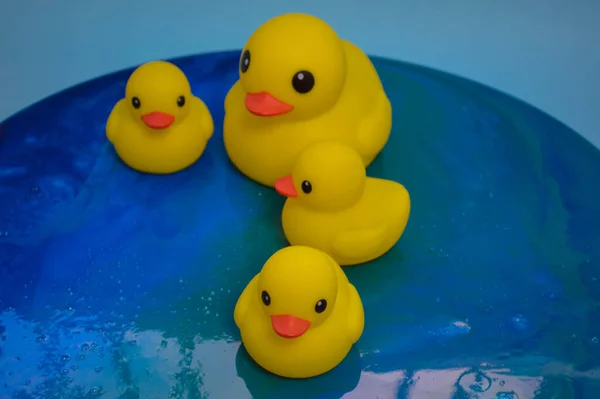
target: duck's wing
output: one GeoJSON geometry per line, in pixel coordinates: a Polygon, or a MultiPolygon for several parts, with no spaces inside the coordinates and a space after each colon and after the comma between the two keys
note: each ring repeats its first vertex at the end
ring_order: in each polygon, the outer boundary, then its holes
{"type": "Polygon", "coordinates": [[[388,230],[385,225],[380,225],[369,228],[353,230],[348,230],[340,232],[334,239],[332,245],[332,250],[337,258],[346,259],[356,259],[363,258],[368,255],[377,251],[382,241],[384,240],[388,230]]]}
{"type": "Polygon", "coordinates": [[[351,283],[347,283],[349,284],[348,290],[349,294],[348,332],[348,336],[352,343],[353,344],[357,342],[361,336],[363,332],[364,328],[364,311],[361,299],[355,287],[351,283]]]}
{"type": "Polygon", "coordinates": [[[225,97],[224,106],[225,113],[226,115],[230,113],[238,107],[243,107],[243,101],[241,102],[238,100],[241,98],[243,99],[243,90],[240,82],[238,79],[230,89],[225,97]]]}
{"type": "Polygon", "coordinates": [[[121,123],[120,123],[124,109],[123,110],[124,99],[121,99],[116,103],[108,117],[106,124],[106,136],[110,142],[114,142],[118,134],[118,132],[121,127],[121,123]]]}
{"type": "Polygon", "coordinates": [[[382,149],[388,141],[391,131],[391,118],[392,110],[390,101],[382,90],[376,101],[360,123],[357,132],[357,139],[360,152],[368,158],[374,158],[382,149]]]}
{"type": "Polygon", "coordinates": [[[197,108],[200,119],[201,128],[201,132],[207,141],[212,137],[214,130],[214,123],[213,118],[210,111],[206,105],[200,98],[196,97],[197,108]]]}
{"type": "Polygon", "coordinates": [[[251,306],[252,300],[256,300],[256,296],[255,296],[257,288],[259,273],[251,280],[242,293],[238,299],[234,309],[234,320],[237,326],[241,329],[246,315],[251,306]]]}

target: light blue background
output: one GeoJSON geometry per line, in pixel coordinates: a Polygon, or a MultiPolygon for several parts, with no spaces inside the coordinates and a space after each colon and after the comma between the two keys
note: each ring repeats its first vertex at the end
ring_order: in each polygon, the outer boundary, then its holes
{"type": "Polygon", "coordinates": [[[279,0],[226,0],[210,1],[188,0],[3,0],[0,16],[0,120],[39,99],[84,80],[150,60],[218,50],[240,48],[254,29],[266,19],[283,12],[302,11],[318,15],[330,23],[340,35],[356,43],[368,52],[433,67],[461,75],[492,86],[525,100],[556,117],[584,135],[596,145],[600,145],[600,0],[431,0],[427,1],[387,0],[306,0],[298,2],[279,0]]]}

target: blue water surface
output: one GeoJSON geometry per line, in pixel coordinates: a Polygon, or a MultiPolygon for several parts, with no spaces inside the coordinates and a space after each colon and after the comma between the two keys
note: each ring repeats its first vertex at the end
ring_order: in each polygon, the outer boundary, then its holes
{"type": "Polygon", "coordinates": [[[202,158],[189,169],[170,176],[144,175],[128,169],[116,156],[103,131],[111,108],[123,95],[130,69],[93,80],[47,98],[0,124],[0,398],[273,398],[527,399],[598,399],[600,390],[600,152],[566,126],[518,100],[462,78],[408,64],[378,58],[374,61],[394,108],[393,130],[388,146],[369,168],[369,175],[398,180],[411,192],[413,209],[406,232],[394,249],[377,261],[345,270],[362,295],[366,314],[365,333],[346,360],[333,372],[311,380],[285,380],[266,373],[251,361],[242,346],[232,316],[234,304],[245,285],[272,253],[286,244],[279,221],[284,198],[242,177],[227,159],[220,129],[225,93],[237,78],[238,51],[175,59],[191,81],[194,93],[204,99],[216,120],[216,130],[202,158]]]}

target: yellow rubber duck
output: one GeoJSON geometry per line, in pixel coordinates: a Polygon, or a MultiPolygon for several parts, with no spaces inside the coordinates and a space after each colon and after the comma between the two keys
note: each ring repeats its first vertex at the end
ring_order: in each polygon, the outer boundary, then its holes
{"type": "Polygon", "coordinates": [[[240,330],[242,341],[249,355],[264,369],[280,376],[290,378],[308,378],[328,372],[339,364],[362,335],[364,324],[364,311],[360,297],[356,289],[349,281],[339,265],[324,252],[304,246],[291,246],[279,250],[268,259],[260,272],[251,280],[237,301],[234,312],[234,320],[240,330]]]}
{"type": "Polygon", "coordinates": [[[212,117],[207,107],[202,100],[192,94],[190,85],[186,76],[178,67],[171,63],[163,61],[154,61],[142,65],[134,71],[127,82],[125,97],[118,102],[111,112],[106,125],[106,134],[109,141],[113,144],[118,155],[130,167],[139,171],[156,174],[168,174],[182,170],[196,162],[204,152],[207,143],[213,134],[214,126],[212,117]]]}
{"type": "Polygon", "coordinates": [[[354,265],[372,260],[384,254],[393,247],[405,230],[410,212],[410,196],[404,186],[393,181],[367,177],[365,168],[360,157],[353,149],[339,142],[328,141],[311,144],[299,155],[290,174],[276,181],[275,187],[278,192],[287,197],[282,214],[282,226],[287,239],[293,245],[305,245],[320,249],[332,256],[335,261],[341,265],[354,265]]]}
{"type": "Polygon", "coordinates": [[[326,139],[339,140],[355,149],[360,155],[367,167],[385,145],[390,134],[392,121],[392,108],[375,68],[366,54],[350,42],[341,39],[327,23],[311,15],[292,13],[282,15],[269,20],[254,32],[243,49],[239,65],[239,79],[230,90],[225,100],[224,143],[230,160],[244,175],[264,185],[272,186],[278,177],[290,173],[294,158],[310,143],[326,139]]]}

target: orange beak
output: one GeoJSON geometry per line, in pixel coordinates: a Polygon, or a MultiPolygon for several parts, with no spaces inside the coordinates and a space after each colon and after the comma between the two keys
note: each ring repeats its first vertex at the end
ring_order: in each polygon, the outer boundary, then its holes
{"type": "Polygon", "coordinates": [[[275,332],[280,336],[284,338],[295,338],[299,337],[305,333],[309,328],[311,323],[309,321],[290,315],[272,315],[271,318],[272,326],[275,332]]]}
{"type": "Polygon", "coordinates": [[[147,114],[142,115],[141,118],[145,124],[149,127],[153,129],[164,129],[170,126],[174,122],[175,118],[174,116],[166,113],[158,112],[152,112],[147,114]]]}
{"type": "Polygon", "coordinates": [[[276,181],[274,186],[276,191],[283,196],[290,197],[294,198],[298,196],[298,194],[294,186],[294,183],[291,175],[288,175],[281,178],[276,181]]]}
{"type": "Polygon", "coordinates": [[[292,111],[294,107],[291,105],[283,102],[266,92],[261,92],[259,93],[247,93],[245,99],[245,105],[249,112],[255,115],[268,117],[269,116],[273,116],[282,115],[292,111]]]}

